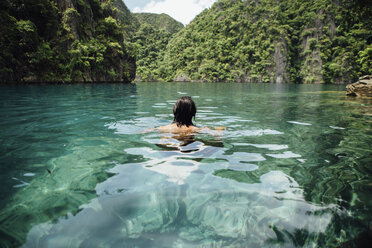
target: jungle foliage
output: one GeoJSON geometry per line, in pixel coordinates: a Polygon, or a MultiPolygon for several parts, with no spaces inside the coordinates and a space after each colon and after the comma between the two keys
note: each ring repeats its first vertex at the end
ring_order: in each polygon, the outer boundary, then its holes
{"type": "Polygon", "coordinates": [[[184,75],[194,81],[271,82],[316,83],[346,83],[354,81],[361,75],[372,74],[372,17],[372,1],[365,0],[219,0],[210,8],[205,10],[185,27],[167,15],[146,13],[132,14],[121,0],[1,0],[0,5],[0,81],[7,82],[32,81],[57,81],[61,82],[82,81],[133,81],[137,72],[137,79],[147,81],[172,81],[180,75],[184,75]]]}
{"type": "Polygon", "coordinates": [[[0,80],[4,82],[41,81],[47,82],[96,81],[132,81],[135,74],[135,59],[129,55],[123,36],[122,26],[120,22],[118,4],[121,0],[18,0],[2,0],[0,4],[1,9],[0,14],[0,48],[2,52],[0,56],[0,80]]]}
{"type": "MultiPolygon", "coordinates": [[[[139,68],[146,68],[158,80],[172,81],[176,76],[184,73],[194,81],[286,82],[303,83],[340,83],[353,81],[363,74],[372,74],[371,60],[372,56],[371,2],[363,0],[355,1],[343,0],[219,0],[211,8],[204,11],[200,14],[188,25],[172,36],[165,49],[159,53],[157,49],[152,49],[152,40],[148,43],[139,45],[149,50],[140,57],[150,60],[155,56],[159,62],[149,65],[145,63],[139,64],[139,68]]],[[[143,27],[141,33],[147,34],[143,27]]],[[[156,42],[159,36],[154,35],[156,42]]],[[[141,75],[143,69],[138,69],[141,75]]]]}
{"type": "Polygon", "coordinates": [[[166,14],[136,13],[134,16],[137,22],[137,30],[132,34],[130,39],[135,56],[136,54],[137,66],[136,78],[140,81],[151,81],[158,80],[167,76],[159,70],[159,66],[163,60],[166,48],[171,37],[176,33],[183,28],[183,24],[175,20],[166,14]]]}

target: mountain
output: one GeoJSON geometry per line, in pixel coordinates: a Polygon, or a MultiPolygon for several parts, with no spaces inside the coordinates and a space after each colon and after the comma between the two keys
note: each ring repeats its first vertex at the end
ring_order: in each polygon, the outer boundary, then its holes
{"type": "Polygon", "coordinates": [[[0,82],[59,82],[132,81],[137,74],[136,81],[172,81],[180,78],[184,80],[216,82],[221,81],[244,82],[342,83],[354,81],[361,75],[372,74],[372,2],[365,0],[219,0],[210,8],[203,11],[186,27],[166,14],[152,14],[148,13],[132,14],[121,0],[1,0],[0,8],[0,82]]]}
{"type": "MultiPolygon", "coordinates": [[[[140,24],[139,23],[136,17],[130,11],[124,3],[123,0],[113,0],[112,2],[116,12],[116,16],[121,27],[121,28],[124,32],[124,38],[127,42],[133,34],[138,30],[140,24]]],[[[131,51],[131,48],[127,49],[131,51]]]]}
{"type": "Polygon", "coordinates": [[[344,83],[353,81],[363,74],[372,74],[372,19],[370,13],[372,13],[371,1],[327,0],[218,0],[210,9],[206,9],[194,19],[191,23],[174,35],[168,44],[161,62],[157,69],[159,77],[165,80],[172,81],[179,75],[185,75],[194,81],[272,82],[313,83],[344,83]]]}
{"type": "Polygon", "coordinates": [[[184,27],[183,24],[177,21],[168,15],[163,13],[164,14],[144,13],[134,13],[134,15],[139,21],[142,24],[146,23],[150,25],[156,29],[164,29],[168,31],[168,32],[172,34],[176,33],[181,29],[184,27]]]}
{"type": "Polygon", "coordinates": [[[124,40],[122,27],[126,25],[125,18],[131,18],[130,12],[125,12],[126,7],[121,0],[2,0],[0,4],[1,9],[0,14],[0,51],[0,81],[5,82],[51,82],[132,81],[135,76],[136,65],[134,57],[130,55],[127,44],[124,40]]]}
{"type": "Polygon", "coordinates": [[[156,81],[161,80],[165,76],[163,72],[159,70],[159,66],[162,61],[163,60],[167,45],[172,36],[184,27],[183,24],[175,20],[168,15],[164,14],[140,13],[135,13],[134,16],[137,19],[138,25],[136,32],[130,38],[133,50],[135,51],[137,63],[137,72],[136,81],[156,81]]]}

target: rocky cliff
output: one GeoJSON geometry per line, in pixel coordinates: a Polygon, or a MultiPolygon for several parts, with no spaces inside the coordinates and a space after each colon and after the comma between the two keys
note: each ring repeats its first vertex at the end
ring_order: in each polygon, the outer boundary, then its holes
{"type": "Polygon", "coordinates": [[[344,83],[355,81],[359,76],[372,73],[371,63],[372,59],[372,19],[370,14],[372,10],[372,2],[362,0],[356,1],[340,0],[336,1],[326,0],[219,0],[211,8],[204,11],[195,18],[189,25],[173,36],[168,45],[161,64],[159,70],[164,72],[165,80],[173,80],[177,75],[184,73],[193,81],[212,81],[298,83],[344,83]]]}
{"type": "Polygon", "coordinates": [[[0,18],[0,50],[4,51],[0,56],[0,82],[53,82],[132,81],[135,76],[136,65],[134,57],[130,55],[123,35],[122,22],[126,18],[117,6],[119,0],[18,0],[14,1],[4,0],[0,3],[1,7],[0,18]]]}
{"type": "Polygon", "coordinates": [[[346,95],[351,96],[371,97],[372,97],[372,75],[366,75],[362,77],[356,82],[351,84],[348,84],[347,87],[347,91],[346,95]]]}

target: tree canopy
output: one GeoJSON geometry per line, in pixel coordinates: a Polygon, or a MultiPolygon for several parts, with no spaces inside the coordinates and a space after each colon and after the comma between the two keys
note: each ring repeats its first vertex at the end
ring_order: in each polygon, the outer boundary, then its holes
{"type": "MultiPolygon", "coordinates": [[[[171,81],[178,75],[184,73],[195,81],[282,82],[307,83],[339,83],[352,81],[364,74],[372,74],[372,69],[371,65],[372,51],[371,39],[372,35],[370,14],[372,10],[370,1],[356,1],[342,0],[338,1],[324,0],[219,0],[211,8],[204,11],[200,14],[188,25],[172,36],[164,50],[153,47],[153,41],[157,41],[159,34],[150,33],[150,27],[141,27],[139,32],[148,37],[157,37],[148,43],[141,43],[140,47],[145,47],[146,52],[140,51],[141,60],[138,73],[142,74],[145,70],[155,78],[152,79],[171,81]],[[157,61],[150,66],[142,61],[151,60],[155,56],[157,61]]],[[[143,42],[147,39],[139,39],[143,42]]]]}
{"type": "Polygon", "coordinates": [[[74,1],[68,0],[2,0],[1,4],[0,19],[0,48],[2,52],[0,56],[0,80],[7,82],[34,81],[54,82],[89,81],[132,81],[135,74],[135,59],[129,55],[128,48],[124,41],[122,26],[120,20],[126,19],[118,9],[121,0],[78,0],[74,1]]]}

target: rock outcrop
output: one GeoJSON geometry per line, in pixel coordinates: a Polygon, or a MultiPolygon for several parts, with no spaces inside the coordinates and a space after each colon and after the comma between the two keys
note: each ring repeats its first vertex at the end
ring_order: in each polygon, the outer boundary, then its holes
{"type": "Polygon", "coordinates": [[[362,77],[356,82],[346,86],[347,90],[347,91],[346,95],[351,96],[355,96],[372,97],[372,75],[367,75],[362,77]]]}
{"type": "Polygon", "coordinates": [[[176,82],[189,82],[192,80],[184,73],[179,74],[176,78],[175,76],[174,80],[176,82]]]}
{"type": "Polygon", "coordinates": [[[286,45],[285,44],[284,40],[280,40],[282,41],[276,43],[275,46],[275,51],[273,57],[275,65],[275,78],[272,80],[276,83],[288,83],[289,81],[289,76],[287,70],[288,63],[287,58],[287,54],[288,50],[286,45]]]}

